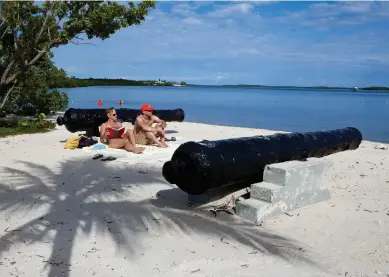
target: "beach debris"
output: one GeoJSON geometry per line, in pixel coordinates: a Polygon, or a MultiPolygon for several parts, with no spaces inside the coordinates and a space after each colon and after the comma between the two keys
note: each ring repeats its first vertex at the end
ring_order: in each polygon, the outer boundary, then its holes
{"type": "Polygon", "coordinates": [[[227,202],[220,205],[212,206],[212,207],[209,211],[216,217],[219,212],[224,212],[229,214],[232,215],[234,214],[234,211],[236,200],[234,196],[232,196],[227,202]]]}
{"type": "Polygon", "coordinates": [[[344,186],[346,187],[334,186],[331,187],[338,189],[343,189],[344,190],[348,188],[348,185],[344,186]]]}
{"type": "Polygon", "coordinates": [[[200,268],[197,269],[189,272],[191,273],[195,273],[200,271],[200,268]]]}
{"type": "Polygon", "coordinates": [[[229,243],[226,239],[226,238],[223,237],[219,240],[222,242],[233,247],[233,248],[237,248],[237,247],[229,243]]]}
{"type": "Polygon", "coordinates": [[[112,161],[116,160],[116,158],[112,156],[109,156],[109,157],[101,159],[101,161],[112,161]]]}
{"type": "Polygon", "coordinates": [[[291,212],[285,212],[285,215],[290,216],[288,217],[299,216],[299,212],[297,211],[293,211],[291,212]]]}
{"type": "Polygon", "coordinates": [[[374,149],[387,150],[388,148],[388,147],[382,144],[378,145],[375,145],[374,149]]]}

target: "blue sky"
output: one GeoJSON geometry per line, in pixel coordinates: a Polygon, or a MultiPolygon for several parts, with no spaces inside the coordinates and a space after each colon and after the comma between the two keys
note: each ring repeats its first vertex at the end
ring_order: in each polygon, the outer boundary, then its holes
{"type": "Polygon", "coordinates": [[[121,30],[107,40],[93,40],[94,45],[66,45],[54,50],[56,64],[66,70],[69,75],[83,78],[96,77],[138,79],[164,79],[199,84],[254,84],[277,85],[377,86],[389,86],[389,2],[357,1],[320,2],[264,1],[251,2],[235,1],[231,2],[213,1],[174,2],[158,1],[155,9],[151,10],[144,23],[121,30]]]}

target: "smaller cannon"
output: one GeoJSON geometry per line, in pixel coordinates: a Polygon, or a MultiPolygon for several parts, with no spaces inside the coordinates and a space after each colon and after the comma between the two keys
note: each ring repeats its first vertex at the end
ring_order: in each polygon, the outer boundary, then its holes
{"type": "Polygon", "coordinates": [[[342,151],[357,149],[362,141],[362,135],[358,129],[350,127],[342,129],[327,131],[304,133],[281,133],[268,136],[259,136],[219,140],[215,141],[187,142],[178,147],[170,160],[163,165],[162,174],[169,183],[175,184],[181,189],[189,194],[198,195],[212,189],[224,187],[231,185],[249,185],[263,181],[263,173],[266,165],[270,164],[316,157],[322,157],[342,151]]]}
{"type": "MultiPolygon", "coordinates": [[[[79,131],[86,131],[88,135],[93,136],[99,136],[99,126],[103,123],[107,121],[106,109],[78,109],[70,108],[65,112],[63,116],[59,116],[57,119],[57,123],[59,126],[64,125],[68,131],[73,133],[79,131]]],[[[171,110],[154,110],[153,113],[163,120],[170,122],[175,121],[180,122],[184,121],[185,115],[184,111],[181,109],[173,109],[171,110]]],[[[135,109],[128,109],[123,108],[119,109],[116,109],[117,114],[119,119],[125,122],[130,122],[134,124],[136,118],[139,114],[141,110],[135,109]]]]}

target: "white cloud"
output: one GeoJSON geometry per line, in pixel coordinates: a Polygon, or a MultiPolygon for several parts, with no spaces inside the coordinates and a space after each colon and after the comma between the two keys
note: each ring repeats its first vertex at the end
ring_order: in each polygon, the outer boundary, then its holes
{"type": "Polygon", "coordinates": [[[187,17],[189,18],[185,18],[183,21],[184,23],[191,24],[200,24],[203,22],[199,19],[194,17],[187,17]]]}
{"type": "Polygon", "coordinates": [[[191,16],[195,15],[195,10],[199,7],[195,7],[191,5],[188,3],[181,3],[174,5],[171,10],[171,11],[173,14],[177,14],[185,16],[191,16]]]}
{"type": "Polygon", "coordinates": [[[322,30],[327,30],[332,27],[340,25],[359,25],[364,23],[389,19],[389,2],[379,1],[338,1],[340,2],[328,3],[314,3],[309,5],[307,9],[291,12],[286,12],[284,16],[280,16],[270,20],[276,22],[287,23],[294,22],[306,26],[315,26],[322,30]]]}
{"type": "MultiPolygon", "coordinates": [[[[355,16],[366,16],[366,4],[358,6],[354,2],[347,4],[342,3],[328,4],[316,3],[311,5],[305,10],[286,14],[287,21],[259,17],[254,8],[255,3],[218,3],[213,5],[216,14],[196,13],[201,3],[192,2],[175,4],[170,13],[156,9],[150,12],[150,18],[140,25],[121,30],[110,39],[96,42],[99,47],[79,46],[73,55],[67,46],[61,49],[63,57],[73,57],[77,62],[72,61],[72,65],[85,68],[89,66],[95,68],[101,66],[101,72],[120,71],[120,75],[133,76],[133,79],[153,79],[162,75],[164,79],[180,81],[195,82],[202,80],[215,83],[234,80],[248,76],[258,76],[267,80],[272,79],[274,64],[292,67],[305,64],[318,68],[329,67],[347,68],[358,67],[366,68],[372,64],[376,65],[389,66],[389,42],[380,29],[349,32],[345,35],[322,36],[318,40],[314,28],[331,28],[332,24],[339,24],[340,20],[348,21],[348,25],[353,22],[350,17],[339,18],[334,5],[340,5],[341,10],[355,16]],[[297,25],[295,32],[289,31],[297,25]],[[303,29],[299,24],[305,24],[303,29]]],[[[64,58],[64,62],[70,62],[68,58],[64,58]]],[[[278,70],[285,70],[281,66],[278,70]]],[[[374,7],[375,12],[380,12],[374,7]]]]}
{"type": "MultiPolygon", "coordinates": [[[[100,56],[102,52],[111,53],[116,56],[122,53],[131,65],[135,62],[141,63],[152,61],[164,60],[168,61],[175,60],[228,59],[232,58],[251,59],[256,58],[288,61],[289,60],[332,62],[348,62],[373,60],[379,62],[387,62],[387,58],[380,52],[372,53],[364,46],[375,43],[372,37],[365,39],[363,45],[355,41],[349,44],[350,37],[338,37],[335,41],[332,37],[322,42],[306,39],[305,44],[310,47],[302,47],[301,41],[295,39],[293,34],[277,37],[274,33],[264,34],[259,25],[254,31],[240,26],[239,23],[246,22],[251,26],[251,20],[259,20],[253,16],[246,15],[253,10],[244,3],[240,4],[231,3],[215,10],[221,15],[226,15],[234,12],[241,12],[240,17],[235,20],[227,18],[202,17],[202,21],[195,17],[182,18],[173,16],[160,10],[156,10],[151,13],[153,20],[147,21],[142,25],[122,30],[111,39],[100,43],[98,50],[89,49],[90,53],[95,52],[100,56]],[[155,51],[162,47],[164,51],[155,51]]],[[[332,18],[320,18],[315,22],[328,22],[332,18]]],[[[188,3],[177,5],[193,8],[188,3]]],[[[364,39],[363,35],[358,38],[359,42],[364,39]]]]}
{"type": "Polygon", "coordinates": [[[254,8],[253,4],[247,3],[240,3],[238,4],[231,4],[224,6],[224,5],[219,9],[217,9],[213,12],[208,13],[209,16],[218,17],[224,17],[237,14],[247,14],[252,12],[254,8]]]}

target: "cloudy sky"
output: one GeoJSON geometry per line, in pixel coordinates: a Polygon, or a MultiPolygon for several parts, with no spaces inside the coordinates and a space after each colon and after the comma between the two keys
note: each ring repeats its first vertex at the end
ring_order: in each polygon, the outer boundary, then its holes
{"type": "Polygon", "coordinates": [[[93,45],[68,45],[54,50],[56,65],[63,68],[72,76],[81,77],[96,77],[139,79],[164,79],[199,84],[245,84],[292,85],[365,86],[376,85],[389,86],[389,2],[358,1],[324,2],[316,1],[312,2],[272,1],[245,2],[197,1],[190,2],[178,1],[172,2],[158,1],[155,9],[151,10],[145,22],[141,25],[121,30],[107,40],[95,40],[93,45]]]}

